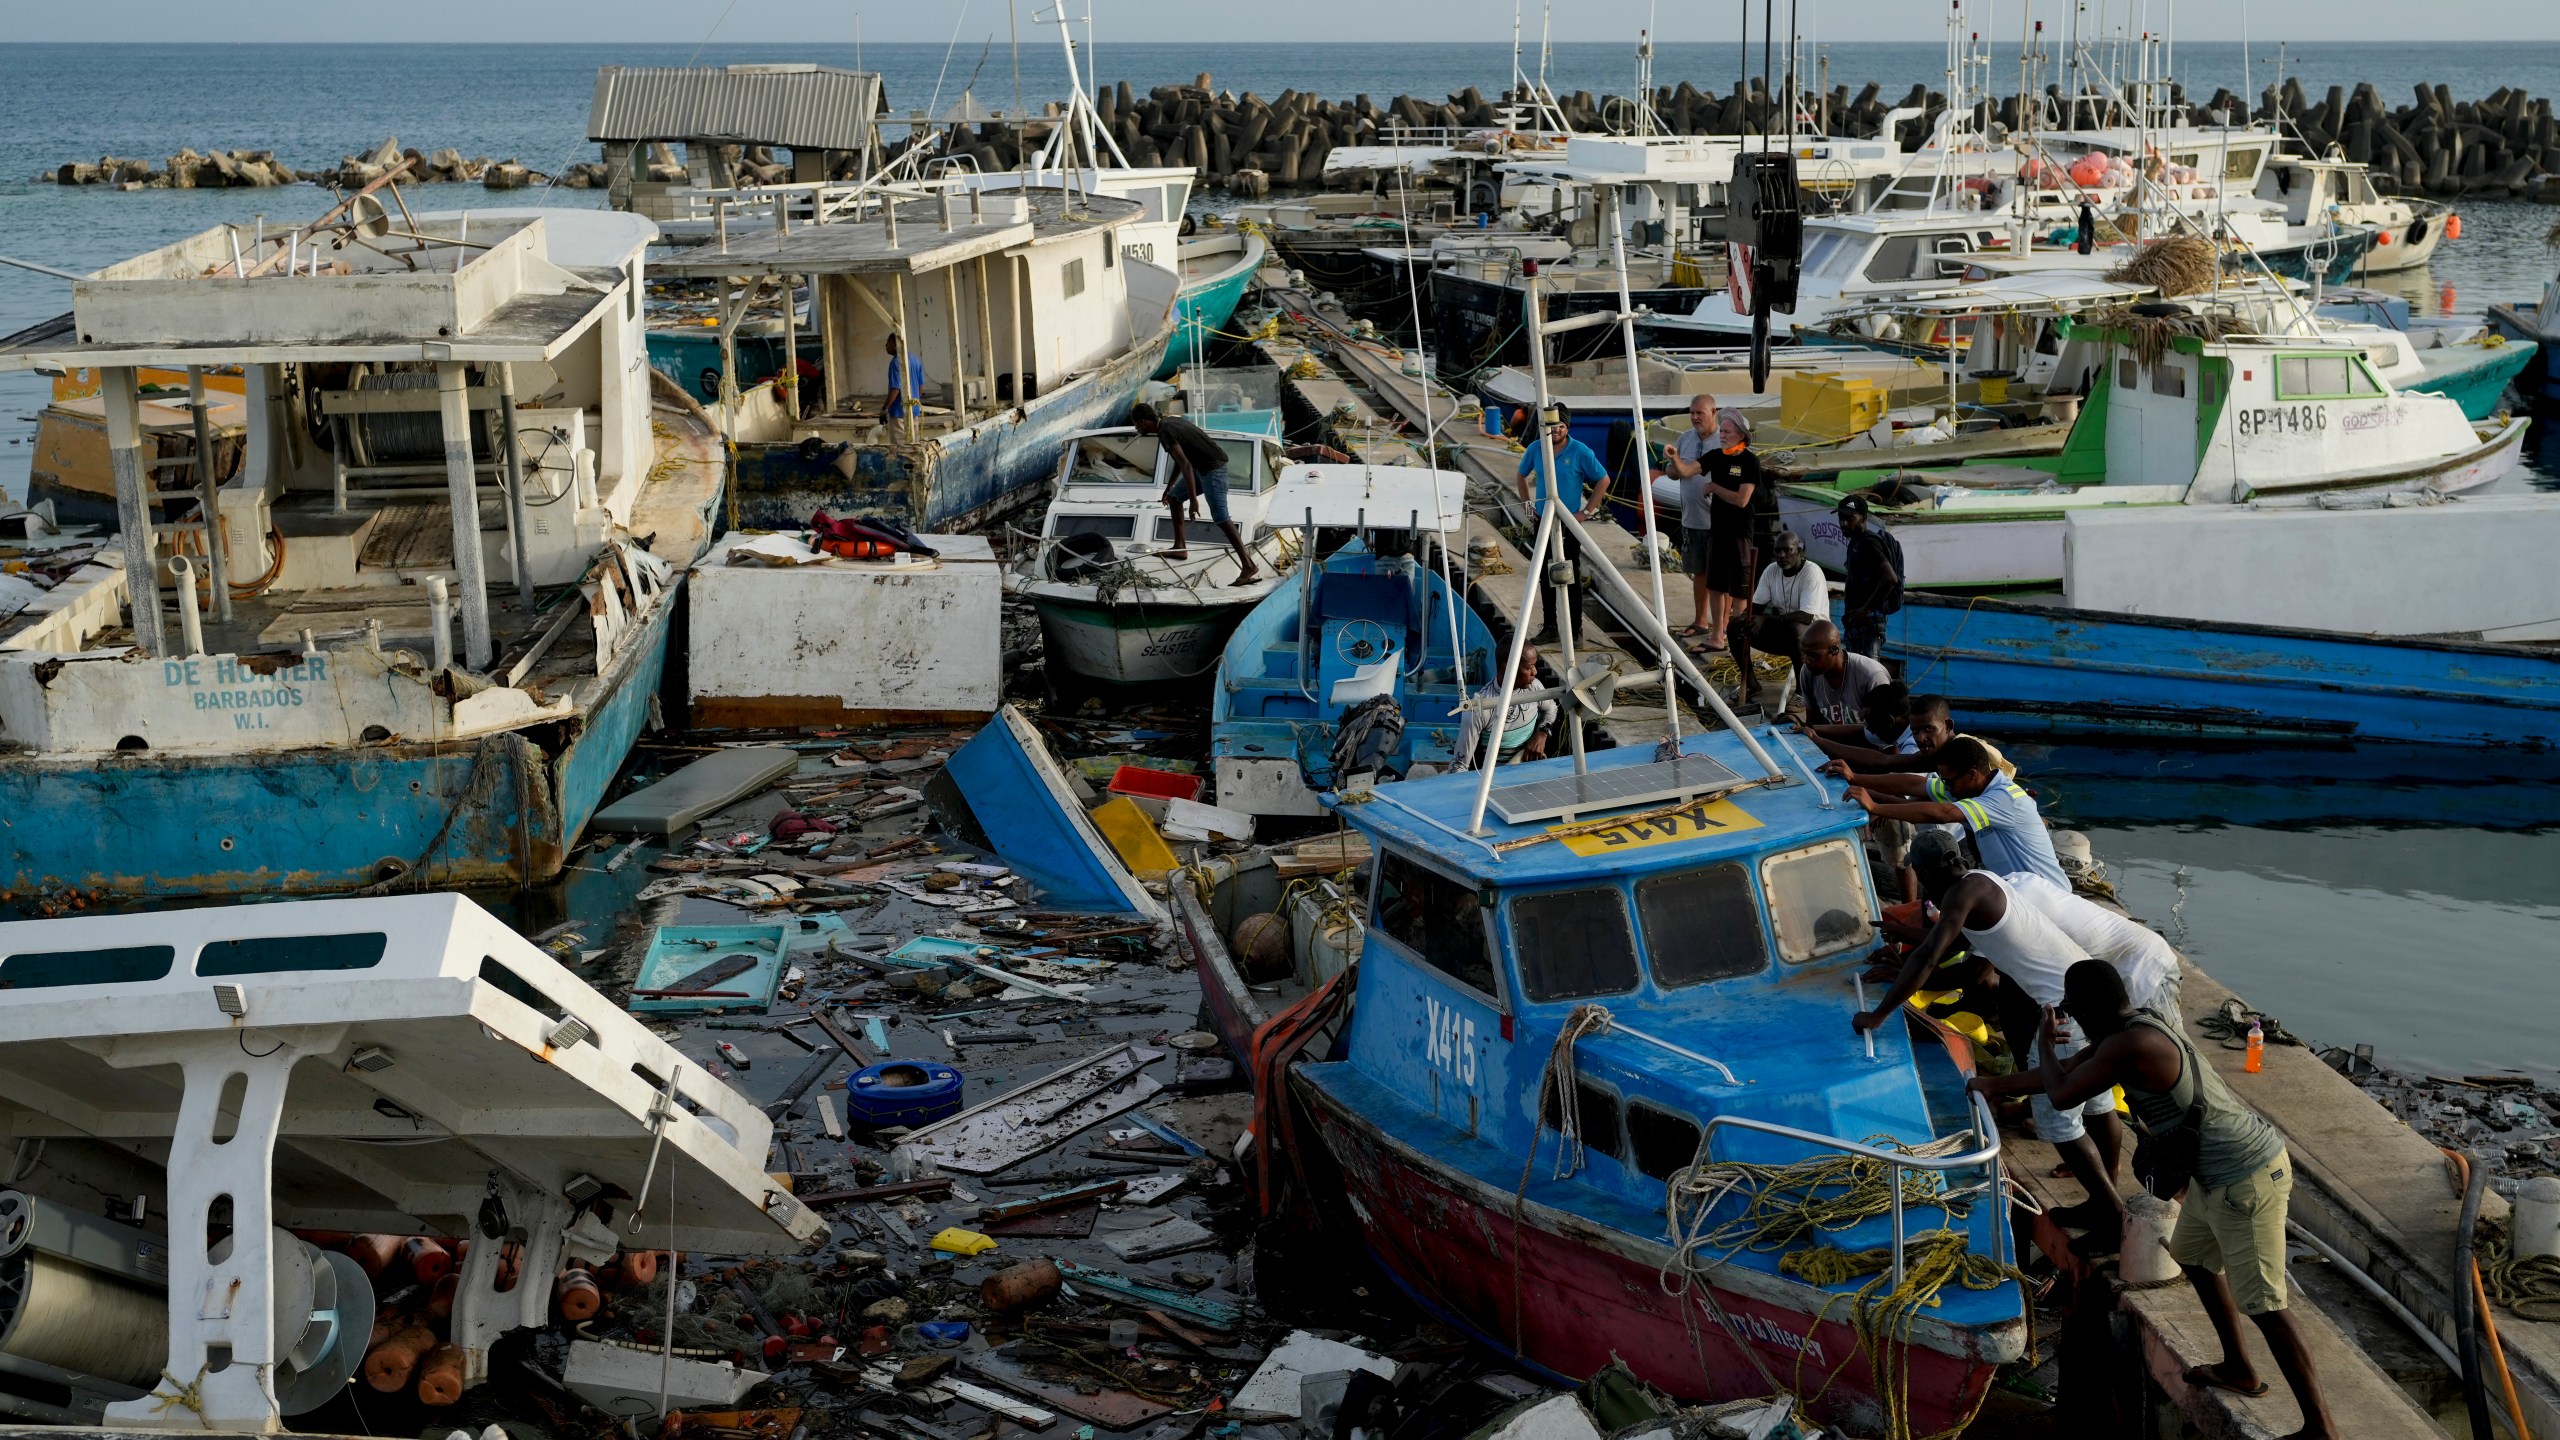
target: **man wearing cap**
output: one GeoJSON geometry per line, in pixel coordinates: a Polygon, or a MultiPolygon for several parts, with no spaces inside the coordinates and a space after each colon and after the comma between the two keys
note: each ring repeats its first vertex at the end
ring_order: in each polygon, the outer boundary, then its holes
{"type": "MultiPolygon", "coordinates": [[[[1548,441],[1555,455],[1555,491],[1569,513],[1588,519],[1605,500],[1611,476],[1597,455],[1583,442],[1572,438],[1567,416],[1560,406],[1548,412],[1548,441]],[[1586,485],[1595,486],[1586,505],[1586,485]]],[[[1544,454],[1547,447],[1532,439],[1515,470],[1518,495],[1543,520],[1548,504],[1544,454]]],[[[1560,519],[1557,526],[1561,557],[1571,570],[1567,593],[1572,633],[1580,635],[1582,620],[1582,548],[1560,519]]],[[[1541,639],[1552,638],[1557,619],[1551,601],[1541,639]]]]}
{"type": "Polygon", "coordinates": [[[1835,511],[1847,553],[1842,627],[1845,645],[1851,652],[1877,659],[1884,636],[1886,617],[1902,607],[1904,573],[1900,545],[1882,525],[1873,521],[1868,498],[1860,494],[1843,497],[1835,511]]]}

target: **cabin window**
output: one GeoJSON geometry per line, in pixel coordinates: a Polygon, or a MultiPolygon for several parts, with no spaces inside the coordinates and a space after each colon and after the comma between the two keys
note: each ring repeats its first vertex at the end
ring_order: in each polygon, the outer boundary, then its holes
{"type": "Polygon", "coordinates": [[[1482,903],[1477,891],[1391,851],[1381,858],[1372,925],[1432,968],[1492,999],[1498,995],[1485,933],[1482,903]]]}
{"type": "Polygon", "coordinates": [[[1061,270],[1062,294],[1070,298],[1080,295],[1085,290],[1085,275],[1083,259],[1079,258],[1065,262],[1061,270]]]}
{"type": "Polygon", "coordinates": [[[1637,906],[1643,926],[1646,950],[1656,983],[1668,989],[1759,972],[1766,963],[1766,949],[1753,892],[1742,864],[1729,862],[1691,871],[1648,878],[1636,886],[1637,906]]]}
{"type": "Polygon", "coordinates": [[[2164,359],[2151,369],[2151,389],[2154,394],[2175,398],[2184,398],[2186,394],[2186,377],[2182,367],[2164,359]]]}
{"type": "Polygon", "coordinates": [[[1102,249],[1103,268],[1109,269],[1114,267],[1116,251],[1111,237],[1106,236],[1102,249]]]}
{"type": "Polygon", "coordinates": [[[1847,237],[1835,232],[1825,232],[1810,236],[1798,269],[1801,275],[1810,276],[1822,273],[1827,262],[1831,261],[1846,243],[1847,237]]]}
{"type": "Polygon", "coordinates": [[[1632,935],[1623,894],[1613,886],[1523,896],[1511,903],[1511,922],[1524,991],[1530,1000],[1543,1002],[1622,993],[1635,988],[1638,976],[1632,935]]]}
{"type": "MultiPolygon", "coordinates": [[[[1187,543],[1202,543],[1221,546],[1225,544],[1224,533],[1213,519],[1195,519],[1187,525],[1187,543]]],[[[1167,516],[1156,518],[1153,537],[1157,542],[1171,544],[1175,537],[1173,517],[1167,516]]]]}
{"type": "Polygon", "coordinates": [[[284,972],[368,969],[378,964],[387,950],[387,933],[374,932],[352,934],[249,938],[207,943],[199,954],[195,973],[204,977],[284,972]]]}
{"type": "Polygon", "coordinates": [[[1127,515],[1069,513],[1053,516],[1050,534],[1054,537],[1077,535],[1095,535],[1113,539],[1130,539],[1134,534],[1136,517],[1127,515]]]}
{"type": "Polygon", "coordinates": [[[1763,861],[1762,876],[1772,925],[1781,954],[1792,964],[1851,949],[1868,942],[1873,934],[1861,861],[1848,842],[1836,840],[1770,857],[1763,861]]]}
{"type": "Polygon", "coordinates": [[[2121,391],[2131,391],[2139,387],[2140,379],[2140,368],[2138,362],[2130,358],[2118,359],[2116,366],[2115,387],[2121,391]]]}
{"type": "Polygon", "coordinates": [[[2226,155],[2223,179],[2234,181],[2248,181],[2257,174],[2261,150],[2254,147],[2229,150],[2226,155]]]}
{"type": "Polygon", "coordinates": [[[1875,251],[1864,270],[1865,278],[1874,281],[1902,281],[1913,277],[1919,253],[1919,238],[1911,235],[1888,236],[1875,251]]]}
{"type": "Polygon", "coordinates": [[[2364,366],[2358,354],[2299,355],[2279,357],[2277,368],[2277,399],[2281,401],[2318,398],[2370,398],[2384,393],[2380,384],[2364,366]]]}
{"type": "MultiPolygon", "coordinates": [[[[1586,1149],[1622,1160],[1624,1153],[1620,1132],[1620,1103],[1616,1093],[1587,1079],[1577,1078],[1574,1091],[1577,1132],[1586,1149]]],[[[1563,1118],[1554,1085],[1550,1083],[1542,1100],[1542,1122],[1561,1135],[1563,1118]]]]}
{"type": "Polygon", "coordinates": [[[170,946],[141,946],[60,952],[29,952],[13,954],[0,963],[0,988],[27,989],[83,985],[146,982],[165,978],[173,968],[175,949],[170,946]]]}
{"type": "Polygon", "coordinates": [[[1646,1176],[1667,1182],[1674,1174],[1697,1161],[1701,1130],[1695,1122],[1640,1100],[1627,1107],[1625,1118],[1628,1142],[1636,1168],[1646,1176]]]}

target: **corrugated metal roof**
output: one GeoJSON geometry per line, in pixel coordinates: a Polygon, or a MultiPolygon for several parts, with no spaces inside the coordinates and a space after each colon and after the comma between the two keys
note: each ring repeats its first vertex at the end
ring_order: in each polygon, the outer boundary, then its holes
{"type": "Polygon", "coordinates": [[[588,139],[596,141],[698,140],[781,146],[796,149],[857,150],[867,144],[883,92],[880,75],[823,66],[794,64],[672,68],[602,67],[597,75],[588,139]]]}

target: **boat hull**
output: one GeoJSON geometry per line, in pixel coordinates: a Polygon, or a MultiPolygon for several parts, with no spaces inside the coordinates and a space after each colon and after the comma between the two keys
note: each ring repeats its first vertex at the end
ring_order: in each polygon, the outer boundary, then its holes
{"type": "Polygon", "coordinates": [[[2441,394],[2460,403],[2466,418],[2476,422],[2490,418],[2501,409],[2510,386],[2517,384],[2526,370],[2537,365],[2541,346],[2529,342],[2458,347],[2475,352],[2469,363],[2407,388],[2415,392],[2441,394]]]}
{"type": "Polygon", "coordinates": [[[1216,667],[1228,637],[1259,598],[1220,604],[1096,603],[1035,595],[1032,602],[1041,622],[1047,663],[1087,679],[1127,685],[1200,678],[1216,667]]]}
{"type": "Polygon", "coordinates": [[[2513,383],[2528,403],[2560,407],[2560,364],[2555,364],[2553,345],[2545,342],[2541,332],[2540,305],[2526,303],[2510,305],[2492,305],[2487,312],[2488,329],[2510,341],[2536,342],[2538,348],[2514,377],[2513,383]]]}
{"type": "Polygon", "coordinates": [[[2541,750],[2560,748],[2560,654],[2503,645],[2371,638],[2305,630],[2223,624],[1915,594],[1889,622],[1884,653],[1901,664],[1913,687],[1945,693],[1961,714],[1995,713],[2007,727],[2073,732],[2311,740],[2366,740],[2541,750]]]}
{"type": "MultiPolygon", "coordinates": [[[[1884,1429],[1873,1371],[1850,1325],[1851,1306],[1840,1296],[1729,1265],[1722,1272],[1759,1282],[1711,1288],[1726,1323],[1696,1297],[1667,1295],[1661,1282],[1668,1249],[1534,1203],[1523,1203],[1389,1137],[1300,1070],[1296,1087],[1341,1175],[1343,1194],[1377,1263],[1416,1302],[1496,1352],[1574,1384],[1622,1359],[1646,1383],[1682,1401],[1707,1402],[1768,1394],[1761,1367],[1800,1394],[1818,1395],[1813,1412],[1828,1422],[1870,1432],[1884,1429]]],[[[1952,1351],[1915,1342],[1898,1377],[1909,1395],[1909,1434],[1939,1434],[1969,1421],[2003,1359],[2023,1348],[2023,1326],[2014,1321],[1982,1332],[1959,1332],[1978,1342],[1952,1351]]]]}
{"type": "MultiPolygon", "coordinates": [[[[1435,352],[1442,374],[1455,376],[1494,366],[1529,363],[1521,290],[1516,286],[1443,268],[1430,276],[1430,316],[1435,352]]],[[[1614,327],[1598,326],[1553,338],[1550,363],[1567,363],[1619,354],[1624,343],[1614,327]]],[[[1543,292],[1546,323],[1618,308],[1618,291],[1608,290],[1543,292]]],[[[1701,286],[1635,289],[1629,296],[1632,305],[1662,314],[1687,315],[1710,292],[1701,286]]]]}
{"type": "Polygon", "coordinates": [[[1241,251],[1233,264],[1196,282],[1186,281],[1178,296],[1175,334],[1154,376],[1164,379],[1211,348],[1213,335],[1227,327],[1254,275],[1263,262],[1268,247],[1259,235],[1245,234],[1241,251]]]}
{"type": "Polygon", "coordinates": [[[13,757],[0,764],[0,890],[19,894],[65,888],[125,897],[224,897],[322,894],[397,880],[404,886],[458,887],[537,884],[555,879],[646,723],[663,674],[669,631],[681,595],[673,587],[602,684],[600,704],[556,724],[457,741],[418,741],[286,751],[13,757]]]}

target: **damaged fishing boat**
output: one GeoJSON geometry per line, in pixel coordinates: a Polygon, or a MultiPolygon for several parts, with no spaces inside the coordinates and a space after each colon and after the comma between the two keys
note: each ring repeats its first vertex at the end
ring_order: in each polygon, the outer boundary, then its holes
{"type": "Polygon", "coordinates": [[[1146,214],[1138,202],[1039,186],[960,192],[880,184],[852,190],[809,223],[720,240],[660,257],[656,270],[740,284],[732,304],[750,306],[766,286],[809,287],[825,356],[815,385],[756,386],[719,410],[735,450],[734,521],[755,529],[802,529],[815,512],[897,520],[920,532],[977,529],[1027,501],[1071,433],[1117,422],[1161,363],[1175,330],[1176,272],[1126,254],[1119,231],[1146,214]]]}
{"type": "MultiPolygon", "coordinates": [[[[2026,1323],[1990,1113],[1964,1090],[1972,1053],[1960,1039],[1915,1016],[1874,1032],[1871,1052],[1848,1022],[1863,1003],[1855,977],[1877,949],[1876,909],[1853,810],[1833,782],[1792,778],[1769,756],[1788,742],[1768,730],[1693,735],[1667,755],[1643,746],[1498,770],[1384,784],[1336,812],[1373,849],[1354,970],[1317,984],[1247,1039],[1265,1120],[1324,1204],[1338,1204],[1389,1276],[1421,1305],[1490,1347],[1562,1380],[1581,1380],[1622,1357],[1645,1382],[1688,1401],[1793,1392],[1854,1433],[1943,1434],[1970,1420],[1999,1366],[2025,1353],[2026,1323]],[[1305,1045],[1345,1020],[1339,1042],[1305,1045]],[[1277,1086],[1303,1111],[1284,1117],[1277,1086]]],[[[1251,992],[1203,903],[1177,895],[1177,926],[1213,1000],[1251,992]]]]}
{"type": "Polygon", "coordinates": [[[639,298],[651,223],[636,216],[557,210],[414,216],[386,207],[371,187],[294,230],[220,226],[74,281],[72,312],[0,342],[0,367],[98,371],[120,532],[110,543],[60,536],[25,551],[33,592],[0,627],[0,889],[168,896],[324,891],[386,883],[527,884],[555,876],[651,713],[680,574],[705,545],[723,477],[717,436],[700,407],[646,368],[639,298]],[[145,367],[195,373],[240,366],[240,458],[172,471],[149,466],[138,382],[145,367]]]}

